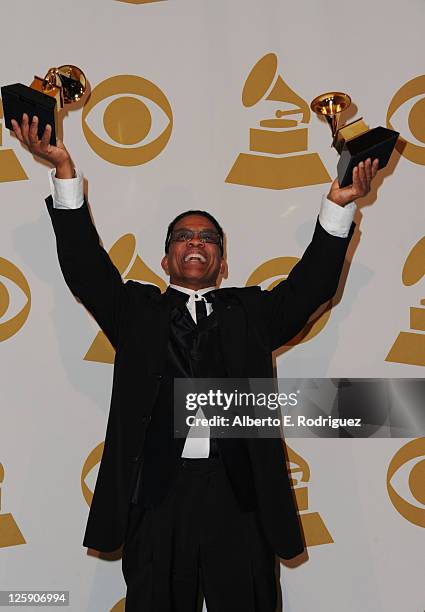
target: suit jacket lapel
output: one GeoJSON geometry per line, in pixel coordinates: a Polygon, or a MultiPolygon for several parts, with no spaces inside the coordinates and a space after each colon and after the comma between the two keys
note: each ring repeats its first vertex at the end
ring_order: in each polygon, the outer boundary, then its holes
{"type": "Polygon", "coordinates": [[[242,378],[247,375],[246,368],[246,345],[247,339],[246,320],[242,309],[239,302],[225,289],[221,289],[214,291],[215,298],[214,305],[214,309],[217,313],[218,322],[221,346],[227,372],[229,377],[234,378],[242,378]]]}
{"type": "Polygon", "coordinates": [[[170,323],[170,314],[172,306],[172,300],[168,290],[164,293],[153,296],[150,312],[145,323],[145,332],[150,340],[149,345],[149,368],[151,373],[162,374],[164,368],[167,351],[170,323]]]}

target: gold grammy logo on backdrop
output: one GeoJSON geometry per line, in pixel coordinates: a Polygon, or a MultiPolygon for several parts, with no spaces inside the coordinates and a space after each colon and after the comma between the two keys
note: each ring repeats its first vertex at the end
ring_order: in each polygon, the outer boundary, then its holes
{"type": "MultiPolygon", "coordinates": [[[[124,166],[135,166],[149,162],[161,153],[169,141],[173,125],[172,109],[166,96],[155,84],[141,77],[134,75],[117,75],[104,80],[93,89],[84,106],[82,116],[82,125],[84,134],[90,147],[103,159],[113,164],[124,166]],[[89,120],[91,114],[97,115],[93,109],[103,104],[103,119],[98,126],[99,131],[104,130],[104,139],[97,135],[93,129],[96,118],[89,120]],[[162,131],[154,136],[150,141],[144,142],[152,130],[152,123],[161,123],[158,117],[159,112],[163,115],[162,122],[167,124],[162,126],[162,131]],[[108,103],[104,102],[108,98],[112,98],[108,103]]],[[[153,132],[158,132],[158,126],[154,126],[153,132]]]]}
{"type": "MultiPolygon", "coordinates": [[[[26,542],[11,513],[1,514],[2,498],[2,491],[0,487],[0,548],[4,547],[20,545],[21,544],[25,544],[26,542]]],[[[4,469],[2,464],[0,462],[0,485],[4,482],[4,469]]]]}
{"type": "MultiPolygon", "coordinates": [[[[270,290],[285,278],[286,278],[292,269],[298,262],[300,258],[287,256],[288,257],[278,257],[265,262],[255,269],[246,282],[246,287],[260,285],[264,284],[264,288],[270,290]],[[271,284],[269,281],[274,278],[271,284]]],[[[284,346],[289,348],[293,346],[307,341],[313,338],[320,333],[327,323],[331,314],[331,310],[329,306],[331,302],[324,305],[317,311],[312,316],[304,328],[284,346]]]]}
{"type": "MultiPolygon", "coordinates": [[[[161,291],[165,291],[167,285],[164,280],[152,271],[135,252],[136,242],[134,235],[130,234],[125,234],[114,243],[109,252],[110,258],[122,276],[124,280],[129,279],[153,284],[159,287],[161,291]]],[[[83,360],[107,363],[114,363],[115,351],[111,344],[103,332],[99,331],[95,339],[86,354],[83,360]]]]}
{"type": "MultiPolygon", "coordinates": [[[[403,363],[413,365],[425,366],[425,299],[420,300],[421,307],[410,307],[410,332],[401,331],[395,341],[385,360],[391,362],[403,363]]],[[[402,277],[402,281],[405,286],[410,286],[416,284],[425,274],[425,235],[415,245],[410,252],[403,267],[402,277]]]]}
{"type": "Polygon", "coordinates": [[[125,604],[126,600],[127,599],[123,598],[117,602],[110,611],[111,612],[125,612],[125,604]]]}
{"type": "MultiPolygon", "coordinates": [[[[3,277],[19,288],[26,298],[26,302],[17,313],[4,322],[3,319],[11,303],[10,294],[6,284],[0,280],[0,342],[5,340],[13,336],[20,330],[27,320],[31,306],[31,298],[30,289],[27,281],[23,274],[14,264],[7,260],[0,257],[0,278],[3,277]]],[[[12,302],[14,305],[17,301],[14,296],[12,302]]]]}
{"type": "Polygon", "coordinates": [[[308,148],[308,127],[299,127],[298,124],[308,124],[310,117],[310,106],[284,82],[281,76],[277,74],[278,61],[275,53],[269,53],[260,59],[252,69],[244,85],[242,96],[242,102],[245,107],[253,107],[262,99],[278,103],[286,108],[276,110],[275,117],[260,120],[260,128],[250,128],[250,150],[254,153],[240,153],[226,179],[228,183],[273,189],[284,189],[330,182],[331,178],[317,153],[304,153],[308,148]]]}
{"type": "Polygon", "coordinates": [[[310,479],[310,469],[306,461],[298,454],[287,445],[288,457],[290,465],[289,471],[290,481],[295,495],[306,542],[306,546],[312,546],[333,543],[334,541],[318,512],[308,512],[308,488],[301,483],[308,483],[310,479]],[[292,475],[296,475],[295,479],[292,475]]]}
{"type": "Polygon", "coordinates": [[[100,463],[102,457],[104,446],[104,442],[101,442],[90,452],[84,463],[81,474],[81,487],[84,499],[90,508],[93,497],[93,491],[89,487],[86,482],[86,477],[92,470],[96,465],[100,463]]]}
{"type": "Polygon", "coordinates": [[[416,140],[416,143],[403,138],[403,128],[398,129],[401,133],[400,138],[403,146],[399,148],[401,155],[410,161],[417,164],[425,165],[425,75],[421,75],[412,79],[403,85],[395,94],[390,103],[387,113],[387,127],[393,129],[393,123],[396,117],[397,110],[408,101],[413,101],[408,114],[407,123],[411,133],[416,140]]]}
{"type": "MultiPolygon", "coordinates": [[[[0,182],[5,182],[21,180],[29,180],[15,153],[12,149],[4,149],[0,148],[0,182]]],[[[3,134],[2,129],[4,128],[0,122],[0,147],[2,147],[3,141],[2,143],[3,134]]],[[[0,119],[3,119],[3,107],[0,100],[0,119]]]]}
{"type": "Polygon", "coordinates": [[[425,528],[425,438],[418,438],[410,441],[398,450],[391,460],[388,468],[387,477],[387,490],[392,503],[398,512],[406,519],[417,526],[425,528]],[[423,458],[410,466],[410,470],[408,482],[410,493],[415,501],[419,502],[422,507],[412,503],[398,493],[391,482],[397,471],[409,462],[413,464],[413,460],[420,457],[423,458]]]}

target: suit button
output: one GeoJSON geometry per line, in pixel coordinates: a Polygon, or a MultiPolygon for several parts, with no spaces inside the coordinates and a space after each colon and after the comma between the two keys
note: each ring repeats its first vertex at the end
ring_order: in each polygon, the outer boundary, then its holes
{"type": "Polygon", "coordinates": [[[133,457],[132,456],[132,461],[136,463],[136,461],[137,463],[140,457],[140,455],[138,455],[133,457]]]}
{"type": "Polygon", "coordinates": [[[163,376],[163,375],[159,373],[155,373],[154,375],[158,380],[162,380],[163,376]]]}
{"type": "Polygon", "coordinates": [[[150,421],[151,420],[151,416],[147,415],[143,415],[141,419],[142,423],[146,423],[150,421]]]}

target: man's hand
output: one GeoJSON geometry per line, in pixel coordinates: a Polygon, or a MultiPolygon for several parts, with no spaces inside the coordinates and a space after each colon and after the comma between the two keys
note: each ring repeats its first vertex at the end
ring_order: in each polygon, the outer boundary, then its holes
{"type": "Polygon", "coordinates": [[[50,145],[50,140],[52,128],[47,124],[41,140],[38,137],[38,117],[34,116],[30,125],[28,116],[25,112],[22,117],[22,122],[20,126],[14,118],[12,121],[13,130],[17,138],[22,144],[26,145],[31,153],[49,162],[56,167],[56,177],[63,179],[73,178],[75,175],[73,163],[69,154],[62,142],[57,141],[57,146],[50,145]]]}
{"type": "Polygon", "coordinates": [[[342,207],[358,198],[363,197],[369,193],[372,179],[374,178],[378,170],[379,164],[378,158],[373,161],[369,158],[365,162],[361,162],[356,166],[354,167],[352,177],[352,185],[341,189],[337,177],[333,182],[328,195],[328,199],[342,207]]]}

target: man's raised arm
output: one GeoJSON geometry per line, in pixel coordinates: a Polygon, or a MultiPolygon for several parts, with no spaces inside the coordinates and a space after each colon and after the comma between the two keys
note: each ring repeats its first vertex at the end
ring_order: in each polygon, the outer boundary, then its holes
{"type": "Polygon", "coordinates": [[[65,280],[72,292],[92,314],[115,348],[118,343],[119,322],[126,302],[126,292],[120,275],[100,243],[98,234],[92,222],[89,210],[83,194],[82,176],[76,172],[71,158],[63,143],[58,141],[56,146],[50,145],[51,127],[47,126],[41,139],[37,138],[38,120],[36,116],[29,125],[28,116],[24,114],[20,126],[17,121],[12,120],[13,130],[19,141],[28,148],[31,153],[49,162],[55,167],[51,174],[52,196],[47,197],[46,202],[56,236],[58,257],[65,280]]]}
{"type": "Polygon", "coordinates": [[[296,264],[286,279],[282,281],[271,290],[263,292],[271,345],[273,350],[286,343],[303,329],[309,318],[319,306],[332,298],[337,290],[346,252],[354,227],[352,222],[356,208],[354,200],[369,194],[371,182],[378,170],[379,161],[367,159],[353,169],[353,184],[345,188],[340,188],[337,178],[332,184],[329,193],[323,201],[313,238],[300,261],[296,264]]]}

